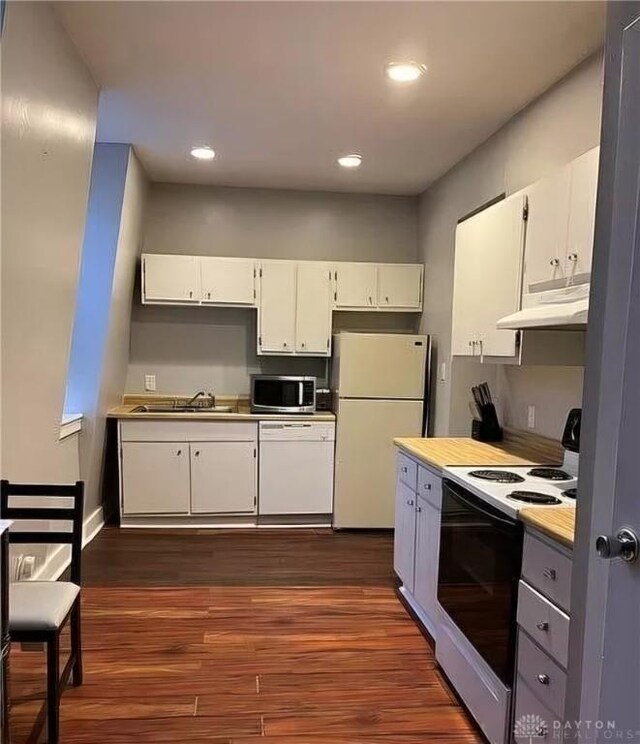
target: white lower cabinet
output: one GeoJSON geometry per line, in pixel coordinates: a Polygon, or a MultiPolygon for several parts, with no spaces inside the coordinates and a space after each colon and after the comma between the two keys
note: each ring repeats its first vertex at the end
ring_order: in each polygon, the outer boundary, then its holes
{"type": "Polygon", "coordinates": [[[257,487],[256,448],[253,442],[203,442],[190,445],[191,465],[191,513],[196,514],[227,513],[255,513],[257,502],[257,487]]]}
{"type": "Polygon", "coordinates": [[[440,516],[442,493],[442,478],[429,469],[417,463],[406,454],[399,452],[397,463],[396,496],[396,517],[394,539],[394,570],[402,581],[405,596],[417,611],[418,615],[429,632],[434,633],[438,618],[437,585],[439,550],[440,516]]]}
{"type": "Polygon", "coordinates": [[[182,442],[148,442],[132,441],[122,443],[122,475],[123,511],[124,515],[188,514],[190,501],[190,481],[189,444],[182,442]]]}
{"type": "Polygon", "coordinates": [[[408,590],[413,592],[414,584],[414,571],[416,524],[416,493],[404,483],[398,479],[396,494],[396,501],[394,543],[394,570],[408,590]]]}

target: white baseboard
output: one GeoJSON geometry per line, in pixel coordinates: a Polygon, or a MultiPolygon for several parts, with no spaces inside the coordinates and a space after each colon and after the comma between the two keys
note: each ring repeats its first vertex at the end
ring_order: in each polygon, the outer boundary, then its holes
{"type": "MultiPolygon", "coordinates": [[[[70,547],[64,545],[60,545],[48,556],[46,561],[37,569],[32,578],[34,580],[57,580],[64,572],[70,564],[70,547]]],[[[83,529],[83,548],[94,539],[104,526],[103,506],[100,506],[90,515],[84,520],[83,529]]]]}

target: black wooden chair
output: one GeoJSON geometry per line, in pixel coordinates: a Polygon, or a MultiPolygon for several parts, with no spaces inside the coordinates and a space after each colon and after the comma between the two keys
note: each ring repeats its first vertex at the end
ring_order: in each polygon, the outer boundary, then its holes
{"type": "Polygon", "coordinates": [[[59,744],[59,706],[61,693],[71,678],[75,686],[82,685],[81,616],[81,563],[84,493],[84,484],[80,481],[72,485],[39,485],[17,484],[2,480],[0,484],[0,518],[14,520],[64,521],[71,524],[71,531],[64,531],[64,525],[57,531],[49,531],[47,527],[39,526],[23,531],[9,530],[9,544],[71,545],[70,581],[24,581],[11,583],[9,593],[9,634],[12,642],[45,644],[47,656],[47,706],[48,744],[59,744]],[[70,619],[71,653],[61,675],[60,670],[60,637],[63,629],[70,619]],[[72,506],[42,505],[27,505],[34,498],[48,502],[58,499],[72,500],[72,506]],[[11,497],[19,497],[19,504],[13,506],[9,504],[11,497]]]}

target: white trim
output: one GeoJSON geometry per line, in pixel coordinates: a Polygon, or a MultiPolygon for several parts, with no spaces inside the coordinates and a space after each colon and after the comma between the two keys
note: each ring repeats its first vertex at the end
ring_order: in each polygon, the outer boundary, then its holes
{"type": "Polygon", "coordinates": [[[59,440],[63,440],[70,436],[71,436],[80,432],[82,427],[83,414],[64,414],[61,420],[59,436],[59,440]]]}
{"type": "MultiPolygon", "coordinates": [[[[49,555],[47,559],[35,572],[32,578],[34,580],[58,580],[70,564],[70,548],[61,544],[49,555]]],[[[83,548],[91,542],[104,527],[103,507],[101,505],[90,515],[84,520],[83,529],[83,548]]]]}

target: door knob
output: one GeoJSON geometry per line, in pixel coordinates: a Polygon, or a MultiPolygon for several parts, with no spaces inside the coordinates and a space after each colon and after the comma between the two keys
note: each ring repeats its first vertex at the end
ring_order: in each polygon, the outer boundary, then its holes
{"type": "Polygon", "coordinates": [[[596,551],[601,558],[608,559],[620,557],[627,562],[631,563],[637,560],[640,550],[640,541],[636,533],[632,530],[628,528],[621,528],[615,536],[600,535],[596,540],[596,551]]]}

